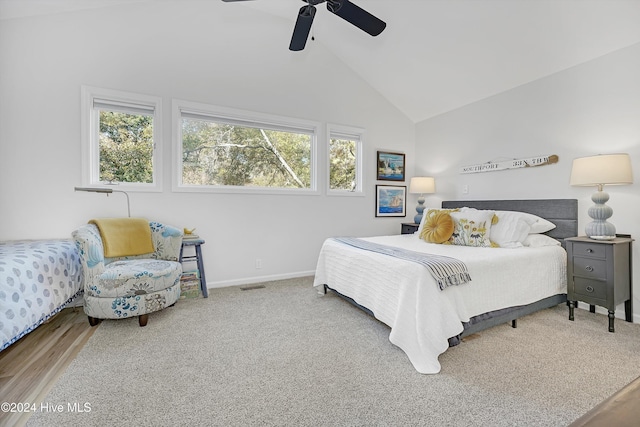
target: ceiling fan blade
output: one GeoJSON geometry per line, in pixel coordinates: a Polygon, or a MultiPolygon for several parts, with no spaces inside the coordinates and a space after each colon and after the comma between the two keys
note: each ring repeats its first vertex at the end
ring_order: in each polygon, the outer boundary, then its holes
{"type": "Polygon", "coordinates": [[[292,51],[300,51],[304,49],[313,21],[317,9],[312,5],[307,5],[300,8],[292,36],[289,48],[292,51]]]}
{"type": "Polygon", "coordinates": [[[386,28],[386,23],[348,0],[327,0],[327,9],[331,12],[335,14],[364,31],[373,36],[379,35],[386,28]]]}

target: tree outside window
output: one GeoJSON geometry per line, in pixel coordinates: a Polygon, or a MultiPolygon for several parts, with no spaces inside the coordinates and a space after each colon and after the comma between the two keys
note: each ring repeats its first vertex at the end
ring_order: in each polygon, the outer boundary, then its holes
{"type": "Polygon", "coordinates": [[[312,149],[315,137],[312,130],[298,130],[266,124],[262,127],[258,122],[253,125],[221,120],[216,117],[194,117],[188,114],[181,114],[181,127],[182,185],[191,186],[222,186],[309,190],[314,188],[312,149]]]}
{"type": "Polygon", "coordinates": [[[337,139],[330,139],[329,155],[330,163],[330,190],[337,190],[354,191],[357,189],[356,170],[356,155],[357,145],[356,141],[347,139],[337,139]]]}
{"type": "Polygon", "coordinates": [[[99,181],[113,183],[153,183],[153,116],[112,111],[100,111],[99,116],[99,181]]]}
{"type": "Polygon", "coordinates": [[[162,100],[158,97],[86,86],[82,86],[82,130],[83,186],[93,186],[118,185],[129,191],[162,191],[162,122],[162,100]]]}
{"type": "Polygon", "coordinates": [[[363,195],[362,184],[363,179],[362,174],[362,141],[364,130],[356,128],[334,125],[328,125],[329,144],[328,149],[329,173],[328,188],[329,194],[342,195],[363,195]]]}

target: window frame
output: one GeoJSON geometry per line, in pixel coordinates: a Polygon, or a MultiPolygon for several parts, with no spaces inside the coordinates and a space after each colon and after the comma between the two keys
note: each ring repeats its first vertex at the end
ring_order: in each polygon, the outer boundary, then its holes
{"type": "Polygon", "coordinates": [[[360,197],[365,196],[363,170],[364,149],[365,129],[356,127],[333,124],[327,124],[326,137],[326,181],[327,195],[334,196],[360,197]],[[356,190],[331,189],[330,185],[331,159],[330,155],[331,141],[334,138],[348,139],[356,141],[356,190]]]}
{"type": "Polygon", "coordinates": [[[154,96],[94,87],[82,85],[81,90],[81,109],[82,185],[86,187],[101,188],[115,188],[124,191],[162,192],[163,187],[162,183],[163,171],[162,153],[163,149],[162,122],[162,98],[154,96]],[[96,102],[107,105],[111,104],[120,111],[127,111],[135,113],[137,108],[141,111],[152,111],[153,121],[153,148],[152,163],[153,167],[151,183],[129,183],[125,182],[107,183],[99,181],[99,112],[94,106],[96,102]]]}
{"type": "Polygon", "coordinates": [[[267,194],[316,195],[320,194],[318,187],[318,157],[317,152],[319,123],[314,121],[279,116],[183,100],[172,99],[172,135],[173,157],[172,191],[177,192],[230,193],[247,194],[267,194]],[[290,131],[295,130],[306,130],[311,136],[310,159],[310,189],[272,187],[253,187],[222,185],[195,185],[182,183],[183,166],[182,161],[182,124],[183,112],[192,115],[197,115],[214,120],[219,119],[223,122],[236,122],[240,124],[263,125],[267,128],[274,130],[290,131]]]}

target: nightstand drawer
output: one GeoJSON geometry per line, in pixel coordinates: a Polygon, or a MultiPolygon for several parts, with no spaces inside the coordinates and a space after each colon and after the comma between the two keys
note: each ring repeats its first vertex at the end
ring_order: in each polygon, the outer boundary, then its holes
{"type": "Polygon", "coordinates": [[[574,256],[573,261],[573,273],[574,275],[586,278],[606,280],[607,275],[606,266],[606,262],[607,261],[593,258],[586,258],[574,256]]]}
{"type": "Polygon", "coordinates": [[[573,243],[573,256],[587,257],[606,258],[606,246],[600,244],[586,243],[573,243]]]}
{"type": "Polygon", "coordinates": [[[407,223],[402,223],[401,234],[411,234],[415,233],[418,229],[419,228],[419,224],[407,223]]]}
{"type": "Polygon", "coordinates": [[[607,298],[607,287],[605,282],[603,282],[576,277],[574,279],[574,292],[582,296],[586,296],[597,299],[606,300],[607,298]]]}

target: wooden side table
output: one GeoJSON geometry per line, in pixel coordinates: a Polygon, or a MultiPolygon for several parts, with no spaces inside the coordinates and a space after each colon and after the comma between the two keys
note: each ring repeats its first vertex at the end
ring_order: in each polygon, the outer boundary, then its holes
{"type": "Polygon", "coordinates": [[[180,251],[180,255],[179,262],[188,261],[196,261],[199,272],[200,278],[200,287],[202,294],[204,298],[208,298],[208,289],[207,289],[205,273],[203,263],[203,259],[201,249],[201,245],[206,242],[202,239],[183,239],[182,246],[180,251]],[[195,247],[195,255],[183,256],[184,247],[191,246],[195,247]]]}
{"type": "Polygon", "coordinates": [[[631,244],[634,240],[629,237],[618,237],[612,240],[596,240],[585,237],[565,238],[568,257],[567,271],[568,275],[567,290],[567,297],[569,301],[569,320],[574,320],[574,308],[578,300],[590,304],[590,312],[595,312],[595,305],[607,308],[609,320],[609,332],[614,332],[615,309],[618,304],[625,303],[625,320],[632,323],[632,283],[631,244]]]}

